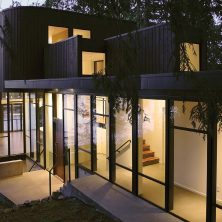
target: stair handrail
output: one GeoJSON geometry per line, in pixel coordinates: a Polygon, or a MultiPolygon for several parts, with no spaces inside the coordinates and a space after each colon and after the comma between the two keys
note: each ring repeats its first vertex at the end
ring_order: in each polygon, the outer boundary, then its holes
{"type": "MultiPolygon", "coordinates": [[[[32,166],[29,170],[30,173],[31,171],[35,165],[37,165],[41,167],[41,168],[43,167],[38,164],[38,160],[39,159],[35,160],[32,166]]],[[[41,156],[44,151],[44,148],[40,153],[39,157],[41,157],[41,156]]]]}
{"type": "MultiPolygon", "coordinates": [[[[125,149],[121,149],[128,143],[130,143],[127,145],[131,144],[131,140],[130,139],[125,142],[119,147],[115,150],[115,154],[117,151],[119,153],[123,150],[125,149]]],[[[110,157],[107,157],[108,160],[110,157]]],[[[126,148],[126,147],[125,146],[125,148],[126,148]]]]}
{"type": "Polygon", "coordinates": [[[122,148],[128,143],[131,144],[131,140],[130,139],[128,140],[120,146],[119,148],[116,149],[115,152],[117,152],[120,153],[123,149],[122,148]],[[121,149],[122,149],[122,150],[121,149]]]}

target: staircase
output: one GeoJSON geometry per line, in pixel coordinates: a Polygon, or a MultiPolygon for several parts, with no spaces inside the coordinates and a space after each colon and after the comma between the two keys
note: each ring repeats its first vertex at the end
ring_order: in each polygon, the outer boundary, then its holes
{"type": "Polygon", "coordinates": [[[142,160],[143,166],[146,166],[155,164],[159,163],[159,158],[157,157],[155,157],[155,151],[154,153],[151,149],[150,151],[150,145],[147,145],[145,140],[143,140],[143,156],[142,160]]]}

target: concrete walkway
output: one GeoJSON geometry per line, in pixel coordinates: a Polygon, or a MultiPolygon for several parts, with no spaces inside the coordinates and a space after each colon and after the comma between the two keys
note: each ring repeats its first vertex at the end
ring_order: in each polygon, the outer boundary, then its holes
{"type": "MultiPolygon", "coordinates": [[[[0,193],[1,193],[14,203],[17,204],[22,204],[26,201],[30,201],[43,199],[49,196],[49,175],[47,171],[43,170],[37,170],[39,171],[34,171],[23,173],[23,175],[19,176],[12,177],[0,180],[0,193]]],[[[53,176],[52,177],[52,192],[58,190],[59,188],[63,186],[63,184],[57,177],[53,176]]]]}
{"type": "Polygon", "coordinates": [[[177,222],[182,221],[178,219],[158,208],[141,199],[130,193],[107,181],[96,175],[91,175],[93,176],[88,176],[72,181],[71,184],[74,188],[84,195],[89,198],[101,207],[107,211],[115,217],[120,219],[121,221],[128,222],[177,222]]]}

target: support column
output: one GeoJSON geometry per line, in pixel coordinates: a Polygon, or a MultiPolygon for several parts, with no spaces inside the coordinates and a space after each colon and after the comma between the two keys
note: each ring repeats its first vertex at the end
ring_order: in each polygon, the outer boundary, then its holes
{"type": "Polygon", "coordinates": [[[79,176],[78,161],[78,117],[77,119],[78,115],[78,109],[77,100],[77,96],[75,93],[74,98],[74,129],[75,139],[74,137],[75,141],[75,151],[74,149],[75,157],[75,178],[78,178],[79,176]]]}
{"type": "Polygon", "coordinates": [[[207,206],[206,213],[206,221],[209,222],[215,222],[216,220],[216,187],[217,167],[217,122],[215,118],[214,111],[213,112],[212,107],[209,103],[208,108],[208,124],[207,145],[207,199],[206,208],[207,206]]]}
{"type": "Polygon", "coordinates": [[[132,192],[134,195],[138,195],[138,98],[137,98],[132,101],[133,105],[132,106],[132,192]]]}
{"type": "Polygon", "coordinates": [[[173,209],[174,189],[174,130],[173,125],[174,127],[174,122],[173,113],[171,112],[173,105],[173,100],[167,99],[166,102],[166,106],[165,110],[166,114],[166,144],[166,152],[165,159],[166,157],[165,164],[166,162],[165,179],[165,208],[168,212],[172,210],[173,209]]]}
{"type": "Polygon", "coordinates": [[[113,111],[114,102],[114,98],[109,97],[109,113],[110,117],[109,132],[109,181],[112,183],[114,183],[116,179],[116,169],[115,164],[116,160],[115,151],[115,119],[113,111]]]}

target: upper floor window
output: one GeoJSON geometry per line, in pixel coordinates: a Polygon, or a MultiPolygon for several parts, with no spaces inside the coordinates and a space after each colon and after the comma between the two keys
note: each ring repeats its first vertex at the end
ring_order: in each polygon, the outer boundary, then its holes
{"type": "Polygon", "coordinates": [[[82,74],[84,75],[88,75],[99,74],[104,75],[105,73],[105,53],[91,52],[82,52],[82,74]]]}
{"type": "Polygon", "coordinates": [[[77,36],[78,35],[82,36],[82,38],[90,39],[91,37],[91,31],[89,30],[77,29],[73,29],[73,36],[77,36]]]}
{"type": "Polygon", "coordinates": [[[50,44],[55,43],[68,38],[68,28],[61,27],[49,26],[48,27],[48,43],[50,44]]]}
{"type": "Polygon", "coordinates": [[[180,71],[200,71],[200,48],[199,44],[189,43],[182,43],[180,46],[180,71]]]}

